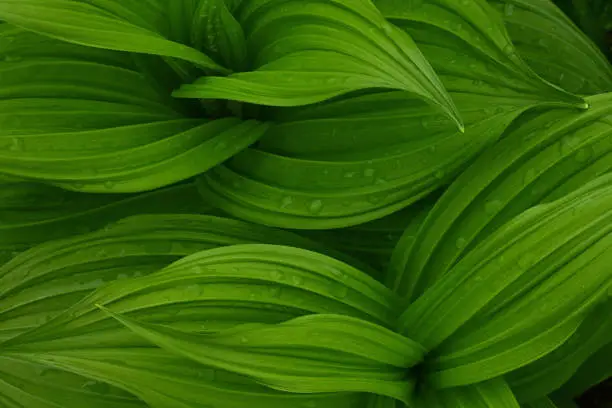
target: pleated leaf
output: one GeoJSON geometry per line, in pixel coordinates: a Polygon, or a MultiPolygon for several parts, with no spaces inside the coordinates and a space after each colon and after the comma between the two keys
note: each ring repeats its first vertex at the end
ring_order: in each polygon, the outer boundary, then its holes
{"type": "Polygon", "coordinates": [[[389,396],[408,403],[414,385],[405,379],[405,369],[415,365],[422,359],[424,350],[417,344],[384,328],[356,319],[334,315],[313,315],[295,319],[276,325],[246,325],[218,333],[195,335],[159,326],[149,325],[109,312],[115,318],[135,333],[164,349],[203,364],[221,368],[248,376],[270,388],[297,393],[336,392],[354,391],[374,393],[389,396]]]}
{"type": "Polygon", "coordinates": [[[65,238],[101,228],[110,222],[135,214],[162,213],[207,213],[212,210],[201,199],[192,183],[183,184],[139,195],[87,194],[73,192],[42,184],[22,182],[0,183],[0,253],[7,257],[49,240],[65,238]]]}
{"type": "Polygon", "coordinates": [[[585,112],[562,109],[557,109],[527,114],[518,119],[501,141],[485,151],[445,192],[416,235],[415,244],[408,247],[400,245],[396,248],[398,262],[394,263],[393,268],[405,271],[406,279],[401,293],[415,298],[445,274],[473,248],[485,240],[503,224],[522,212],[539,203],[554,200],[582,186],[602,174],[609,172],[612,167],[612,128],[610,121],[612,93],[587,98],[593,107],[585,112]]]}
{"type": "Polygon", "coordinates": [[[612,176],[603,176],[577,191],[549,204],[538,206],[513,219],[472,251],[413,303],[400,318],[400,332],[407,333],[433,353],[426,369],[429,381],[441,388],[470,384],[493,378],[520,368],[555,350],[570,338],[593,307],[607,297],[607,291],[612,282],[612,275],[607,266],[612,260],[612,222],[612,176]]]}
{"type": "Polygon", "coordinates": [[[4,341],[3,345],[16,350],[38,350],[42,341],[48,341],[52,344],[73,343],[83,347],[104,343],[118,346],[134,344],[134,337],[108,324],[109,317],[95,305],[107,306],[118,313],[155,323],[171,324],[187,330],[215,330],[250,322],[275,323],[306,314],[321,313],[340,314],[359,318],[391,328],[395,323],[398,299],[384,286],[364,273],[338,260],[302,249],[275,245],[245,244],[205,250],[179,260],[157,273],[117,280],[101,288],[52,320],[32,330],[4,341]],[[67,341],[49,341],[68,335],[67,341]],[[78,333],[90,335],[81,338],[78,333]]]}
{"type": "MultiPolygon", "coordinates": [[[[0,268],[0,339],[7,339],[44,323],[71,307],[99,287],[109,282],[147,275],[163,268],[182,257],[207,249],[230,245],[253,243],[280,244],[312,249],[331,254],[340,259],[351,260],[316,243],[287,232],[218,217],[187,214],[136,215],[120,221],[98,232],[60,241],[50,242],[27,251],[0,268]]],[[[157,197],[148,197],[149,202],[157,197]]]]}
{"type": "Polygon", "coordinates": [[[84,407],[99,408],[105,408],[110,406],[120,408],[146,408],[145,404],[133,396],[107,383],[96,381],[64,371],[12,357],[0,356],[0,401],[3,407],[12,408],[80,408],[84,407]]]}
{"type": "MultiPolygon", "coordinates": [[[[590,39],[560,10],[549,0],[489,0],[490,4],[502,13],[505,24],[518,53],[538,75],[552,83],[570,92],[589,95],[612,91],[612,66],[597,46],[603,42],[603,34],[597,45],[590,39]]],[[[592,24],[586,24],[585,28],[590,28],[592,24]]]]}
{"type": "MultiPolygon", "coordinates": [[[[147,191],[175,183],[207,171],[253,143],[265,132],[267,125],[257,121],[229,117],[216,120],[190,118],[191,114],[187,108],[170,101],[162,90],[150,85],[151,76],[160,72],[142,73],[140,65],[132,63],[130,67],[117,66],[110,56],[108,61],[90,61],[87,50],[82,60],[79,53],[86,47],[72,46],[72,56],[61,59],[51,59],[36,55],[29,57],[25,50],[37,46],[37,36],[13,30],[3,32],[0,38],[9,36],[19,40],[11,40],[11,62],[0,67],[0,158],[0,174],[30,180],[41,181],[71,190],[98,193],[123,193],[147,191]]],[[[106,51],[112,56],[116,52],[106,51]]]]}
{"type": "Polygon", "coordinates": [[[164,9],[161,2],[154,0],[121,2],[114,0],[94,0],[86,2],[75,0],[4,0],[0,6],[0,18],[11,24],[55,38],[81,45],[114,50],[150,54],[181,59],[193,63],[202,68],[214,71],[228,73],[227,69],[219,65],[204,53],[183,44],[168,40],[164,36],[164,9]]]}
{"type": "Polygon", "coordinates": [[[395,0],[376,0],[375,3],[383,15],[393,23],[404,30],[413,38],[425,56],[439,75],[446,88],[451,92],[478,94],[522,100],[531,100],[546,104],[569,104],[575,106],[586,106],[581,98],[563,90],[539,77],[520,57],[513,45],[500,14],[484,0],[421,0],[414,2],[407,2],[395,0]]]}
{"type": "Polygon", "coordinates": [[[497,139],[510,122],[528,107],[517,105],[512,101],[503,106],[493,107],[488,96],[456,95],[458,104],[465,107],[463,114],[466,125],[466,133],[459,132],[449,120],[423,101],[400,92],[382,92],[351,98],[283,115],[282,123],[273,126],[256,147],[245,150],[226,163],[210,171],[198,181],[204,199],[234,216],[263,224],[298,229],[326,229],[352,226],[384,217],[422,199],[454,178],[471,158],[497,139]]]}
{"type": "Polygon", "coordinates": [[[504,380],[500,378],[464,387],[458,387],[445,390],[438,390],[428,389],[423,392],[414,406],[418,408],[519,408],[520,406],[516,400],[510,388],[504,380]]]}
{"type": "Polygon", "coordinates": [[[275,106],[301,106],[323,101],[348,93],[365,89],[380,88],[409,92],[437,106],[453,119],[458,126],[462,128],[462,121],[452,101],[427,61],[409,36],[388,23],[369,0],[335,1],[322,2],[315,0],[248,0],[240,3],[234,13],[244,30],[251,61],[250,71],[237,73],[224,77],[206,76],[191,84],[185,85],[173,95],[184,98],[221,99],[275,106]]]}
{"type": "Polygon", "coordinates": [[[84,406],[67,404],[90,403],[93,408],[105,403],[113,403],[112,407],[191,408],[207,408],[211,406],[222,408],[232,408],[246,406],[258,408],[284,408],[288,406],[335,408],[358,408],[364,395],[355,393],[313,394],[303,395],[280,392],[258,385],[247,378],[221,370],[193,363],[186,359],[177,357],[155,348],[131,348],[109,349],[97,347],[89,350],[64,350],[51,353],[42,351],[25,355],[13,353],[8,357],[2,357],[3,368],[15,370],[27,365],[42,374],[42,378],[35,376],[29,379],[32,385],[17,383],[19,388],[0,382],[0,401],[10,401],[10,408],[30,408],[34,406],[60,408],[84,406]],[[59,385],[62,390],[60,396],[50,393],[59,385]],[[135,402],[126,391],[142,400],[145,404],[135,402]],[[55,381],[50,387],[49,381],[55,381]]]}
{"type": "Polygon", "coordinates": [[[542,395],[547,395],[558,389],[572,377],[583,363],[605,346],[612,342],[612,318],[610,314],[612,302],[607,302],[598,308],[582,323],[578,329],[562,346],[540,359],[507,375],[507,380],[518,398],[524,401],[535,399],[542,395]]]}

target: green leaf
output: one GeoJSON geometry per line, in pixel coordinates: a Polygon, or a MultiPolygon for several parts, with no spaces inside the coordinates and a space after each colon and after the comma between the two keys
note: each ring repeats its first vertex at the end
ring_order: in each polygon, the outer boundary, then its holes
{"type": "MultiPolygon", "coordinates": [[[[148,195],[133,200],[132,205],[141,210],[143,215],[130,217],[108,226],[102,231],[65,240],[46,243],[21,254],[0,268],[0,339],[7,339],[48,321],[75,304],[99,287],[106,283],[150,274],[185,256],[207,249],[230,245],[253,243],[280,244],[317,250],[351,262],[350,258],[316,243],[287,232],[233,220],[204,215],[177,214],[144,215],[143,202],[152,202],[160,197],[148,195]]],[[[180,198],[175,194],[168,194],[175,198],[180,198]]],[[[177,192],[175,188],[167,193],[177,192]]],[[[86,213],[82,217],[92,217],[86,213]]],[[[99,218],[98,223],[105,219],[99,218]]]]}
{"type": "Polygon", "coordinates": [[[376,5],[384,16],[399,27],[405,30],[415,41],[450,92],[470,93],[515,99],[527,99],[542,104],[562,104],[580,107],[586,107],[583,99],[547,82],[535,74],[519,56],[504,25],[502,17],[484,0],[421,0],[414,2],[406,2],[399,0],[375,0],[376,5]]]}
{"type": "Polygon", "coordinates": [[[600,383],[612,377],[612,366],[610,363],[612,360],[612,342],[609,343],[596,352],[579,367],[570,380],[561,387],[557,392],[562,398],[571,399],[579,396],[600,383]]]}
{"type": "MultiPolygon", "coordinates": [[[[90,61],[86,51],[82,60],[79,51],[85,47],[72,46],[72,56],[57,60],[35,55],[30,57],[22,56],[23,46],[37,47],[36,37],[20,31],[11,33],[11,38],[18,38],[11,52],[12,60],[0,68],[0,95],[5,96],[0,102],[0,173],[13,177],[44,182],[70,190],[98,193],[123,193],[147,191],[179,182],[204,172],[224,161],[256,141],[265,131],[268,125],[257,121],[226,118],[216,120],[192,119],[174,103],[167,103],[168,95],[160,95],[160,90],[149,85],[150,77],[142,74],[133,62],[129,68],[116,66],[111,56],[108,61],[90,61]]],[[[10,32],[4,32],[0,38],[8,36],[10,32]]]]}
{"type": "Polygon", "coordinates": [[[186,20],[193,16],[193,22],[191,30],[191,44],[197,49],[204,49],[211,55],[215,56],[227,66],[235,70],[240,70],[244,69],[247,62],[247,52],[245,35],[241,26],[231,13],[225,0],[201,0],[196,2],[196,8],[193,14],[189,14],[179,23],[184,25],[186,20]]]}
{"type": "Polygon", "coordinates": [[[276,325],[244,325],[224,332],[195,335],[167,328],[138,322],[104,309],[133,332],[164,349],[200,363],[249,376],[258,382],[274,389],[296,393],[339,392],[351,391],[368,392],[389,396],[408,403],[413,384],[405,379],[404,369],[416,364],[424,355],[421,347],[405,338],[375,325],[356,319],[333,315],[316,315],[299,318],[276,325]]]}
{"type": "Polygon", "coordinates": [[[532,208],[503,226],[468,254],[412,304],[400,318],[400,332],[407,334],[433,353],[426,367],[428,380],[437,387],[451,387],[479,382],[513,371],[542,357],[563,344],[578,328],[590,309],[607,296],[606,292],[612,283],[612,275],[606,265],[611,262],[612,176],[603,176],[559,200],[532,208]]]}
{"type": "Polygon", "coordinates": [[[560,347],[538,360],[507,375],[506,378],[515,393],[520,400],[528,401],[542,395],[547,395],[558,389],[572,377],[584,362],[612,341],[610,334],[612,330],[612,318],[610,314],[612,302],[608,301],[598,308],[588,316],[572,336],[560,347]]]}
{"type": "Polygon", "coordinates": [[[458,387],[445,390],[440,390],[426,389],[421,395],[414,406],[417,408],[444,408],[448,407],[473,408],[518,408],[520,407],[508,385],[501,377],[497,379],[488,381],[464,387],[458,387]]]}
{"type": "MultiPolygon", "coordinates": [[[[284,408],[288,406],[315,406],[325,408],[359,408],[364,395],[355,393],[333,393],[301,395],[275,391],[257,384],[247,378],[221,370],[193,363],[188,360],[170,355],[162,350],[154,348],[134,348],[108,349],[98,347],[89,350],[79,351],[39,352],[26,355],[11,353],[11,359],[26,362],[33,362],[58,371],[59,375],[66,376],[72,373],[86,377],[81,380],[103,390],[112,385],[137,395],[150,408],[206,408],[212,406],[223,408],[231,408],[247,406],[257,408],[284,408]]],[[[18,408],[30,408],[30,405],[18,406],[18,408]]],[[[0,389],[0,398],[4,390],[0,389]]]]}
{"type": "MultiPolygon", "coordinates": [[[[517,51],[538,75],[550,82],[570,92],[590,95],[612,91],[612,66],[598,47],[604,48],[604,31],[592,20],[581,25],[584,31],[597,30],[597,42],[593,42],[562,12],[549,0],[489,0],[489,3],[502,13],[508,31],[517,51]]],[[[602,14],[604,2],[588,0],[590,4],[600,3],[598,14],[602,14]]]]}
{"type": "Polygon", "coordinates": [[[114,0],[95,0],[87,3],[75,0],[6,0],[0,4],[0,18],[11,24],[51,37],[81,45],[114,50],[150,54],[176,58],[191,62],[205,69],[223,73],[229,72],[226,68],[222,67],[205,54],[193,48],[164,38],[160,23],[164,17],[163,8],[155,1],[137,2],[133,1],[127,2],[129,6],[114,0]]]}
{"type": "Polygon", "coordinates": [[[86,194],[73,192],[42,184],[22,182],[0,183],[0,252],[19,252],[46,241],[64,238],[92,231],[103,227],[108,223],[130,215],[156,213],[185,213],[194,212],[207,213],[212,211],[199,197],[195,187],[192,183],[183,184],[139,195],[86,194]]]}
{"type": "Polygon", "coordinates": [[[484,241],[501,226],[522,212],[539,203],[552,201],[584,185],[598,176],[611,171],[612,135],[610,100],[612,93],[587,98],[592,108],[585,112],[562,109],[530,112],[518,119],[506,133],[501,141],[485,151],[446,191],[416,235],[415,244],[409,248],[398,247],[396,257],[404,261],[395,268],[405,270],[406,280],[403,292],[413,299],[443,276],[473,248],[484,241]]]}
{"type": "MultiPolygon", "coordinates": [[[[134,345],[134,338],[117,329],[117,325],[108,325],[108,316],[96,308],[97,303],[111,308],[118,313],[131,313],[127,316],[155,323],[169,324],[185,330],[219,330],[239,324],[252,322],[275,323],[303,315],[317,313],[340,314],[360,318],[387,327],[394,327],[399,300],[387,288],[361,271],[333,258],[303,249],[274,245],[246,244],[210,249],[185,257],[156,273],[149,274],[159,263],[144,268],[143,276],[120,279],[101,288],[46,324],[4,341],[3,346],[18,350],[40,350],[42,340],[54,347],[54,338],[68,337],[56,343],[61,350],[69,344],[83,348],[98,344],[119,346],[134,345]]],[[[101,270],[107,276],[134,270],[133,262],[144,258],[129,257],[129,251],[121,255],[123,245],[105,248],[111,258],[125,257],[123,270],[101,270]]],[[[84,260],[67,248],[63,248],[71,262],[62,261],[57,266],[66,265],[65,273],[70,273],[70,263],[84,264],[84,260]]],[[[151,252],[166,254],[172,249],[162,235],[162,241],[151,252]]],[[[39,298],[34,292],[24,294],[20,304],[39,298]]],[[[136,255],[144,255],[142,239],[134,243],[136,255]]],[[[25,260],[26,253],[3,267],[8,268],[25,260]]],[[[53,269],[41,265],[38,274],[53,274],[53,269]]],[[[129,242],[129,230],[122,232],[120,225],[118,232],[129,242]]],[[[14,275],[13,285],[19,285],[19,270],[14,275]]],[[[185,255],[189,247],[182,247],[177,255],[185,255]]],[[[74,285],[75,280],[72,276],[68,281],[74,285]]]]}
{"type": "Polygon", "coordinates": [[[298,229],[328,229],[356,225],[386,216],[410,205],[443,186],[455,177],[470,159],[499,137],[508,124],[526,108],[511,103],[491,109],[491,99],[481,96],[457,95],[457,102],[465,107],[466,133],[458,132],[450,120],[422,101],[401,92],[385,92],[364,95],[287,113],[280,124],[271,127],[255,148],[247,149],[223,165],[212,170],[197,181],[206,200],[234,216],[263,224],[298,229]]]}
{"type": "Polygon", "coordinates": [[[252,54],[250,71],[237,73],[224,77],[206,76],[191,84],[185,85],[173,95],[183,98],[224,99],[273,106],[298,106],[311,104],[359,90],[377,88],[406,91],[419,97],[440,108],[462,128],[460,115],[433,70],[409,36],[386,22],[384,18],[369,1],[363,0],[322,2],[314,0],[249,0],[241,2],[235,13],[244,30],[249,50],[252,54]]]}
{"type": "Polygon", "coordinates": [[[105,408],[110,406],[120,408],[144,408],[145,404],[133,396],[106,383],[91,380],[87,378],[17,358],[0,356],[0,399],[4,407],[17,408],[80,408],[84,407],[99,408],[105,408]]]}

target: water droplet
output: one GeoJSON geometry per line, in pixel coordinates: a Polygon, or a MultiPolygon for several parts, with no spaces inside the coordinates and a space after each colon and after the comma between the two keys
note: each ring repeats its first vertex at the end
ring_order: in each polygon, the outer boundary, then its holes
{"type": "Polygon", "coordinates": [[[23,60],[23,57],[19,56],[17,56],[5,55],[3,59],[5,63],[6,62],[9,63],[19,62],[23,60]]]}
{"type": "Polygon", "coordinates": [[[12,138],[11,139],[11,145],[9,146],[9,150],[12,151],[20,151],[24,150],[24,144],[23,139],[15,137],[14,137],[12,138]]]}
{"type": "Polygon", "coordinates": [[[531,266],[532,262],[531,257],[528,255],[524,255],[519,258],[518,263],[519,267],[523,268],[527,268],[531,266]]]}
{"type": "Polygon", "coordinates": [[[514,46],[510,43],[504,47],[504,53],[511,57],[515,55],[516,53],[514,46]]]}
{"type": "Polygon", "coordinates": [[[315,400],[309,400],[305,402],[303,402],[300,406],[300,408],[316,408],[318,404],[317,403],[315,400]]]}
{"type": "Polygon", "coordinates": [[[156,254],[160,253],[162,254],[169,253],[172,249],[172,243],[164,239],[159,240],[155,240],[149,241],[144,244],[144,248],[147,252],[156,254]]]}
{"type": "Polygon", "coordinates": [[[377,178],[374,182],[375,185],[379,185],[386,184],[388,181],[386,179],[382,178],[377,178]]]}
{"type": "Polygon", "coordinates": [[[437,170],[435,173],[435,177],[438,179],[443,179],[445,175],[445,174],[444,170],[437,170]]]}
{"type": "Polygon", "coordinates": [[[514,8],[515,8],[514,4],[508,3],[506,3],[504,8],[504,12],[505,16],[512,16],[514,12],[514,8]]]}
{"type": "Polygon", "coordinates": [[[503,202],[499,200],[490,200],[485,203],[485,212],[490,215],[493,215],[503,208],[503,202]]]}
{"type": "Polygon", "coordinates": [[[302,277],[297,275],[295,275],[291,277],[291,282],[295,285],[299,285],[303,284],[304,281],[302,277]]]}
{"type": "Polygon", "coordinates": [[[82,388],[88,391],[99,394],[106,394],[110,392],[110,385],[106,383],[97,381],[88,381],[82,385],[82,388]]]}
{"type": "Polygon", "coordinates": [[[214,147],[214,150],[217,151],[225,150],[228,146],[226,142],[224,141],[220,141],[216,143],[214,147]]]}
{"type": "Polygon", "coordinates": [[[575,157],[577,161],[581,163],[588,162],[592,155],[592,151],[589,147],[586,147],[582,148],[577,152],[575,157]]]}
{"type": "Polygon", "coordinates": [[[293,198],[289,196],[285,196],[287,197],[283,197],[281,201],[281,209],[283,209],[289,207],[293,202],[293,198]]]}
{"type": "Polygon", "coordinates": [[[199,297],[202,293],[203,291],[201,285],[196,284],[193,284],[186,286],[184,291],[186,296],[189,297],[199,297]]]}
{"type": "Polygon", "coordinates": [[[247,337],[241,337],[240,339],[240,343],[243,344],[247,344],[249,341],[247,337]]]}
{"type": "Polygon", "coordinates": [[[204,380],[209,381],[214,381],[216,377],[216,370],[214,369],[202,369],[197,372],[197,377],[204,380]]]}
{"type": "Polygon", "coordinates": [[[533,168],[529,168],[525,173],[524,178],[524,184],[526,185],[532,182],[537,176],[537,170],[533,168]]]}
{"type": "Polygon", "coordinates": [[[461,237],[456,240],[456,248],[458,249],[462,249],[467,245],[467,241],[465,238],[461,237]]]}
{"type": "Polygon", "coordinates": [[[309,206],[309,211],[314,214],[317,214],[321,212],[323,208],[323,203],[322,201],[317,199],[312,201],[309,206]]]}
{"type": "Polygon", "coordinates": [[[128,279],[128,275],[124,273],[121,273],[117,275],[117,280],[121,280],[128,279]]]}
{"type": "Polygon", "coordinates": [[[270,297],[278,298],[281,297],[281,292],[282,288],[280,286],[276,285],[270,285],[268,289],[270,297]]]}
{"type": "Polygon", "coordinates": [[[270,274],[271,278],[276,281],[280,281],[284,279],[285,275],[282,271],[278,270],[273,270],[270,274]]]}
{"type": "Polygon", "coordinates": [[[375,175],[375,170],[371,168],[366,168],[363,173],[365,177],[373,177],[374,173],[375,175]]]}
{"type": "Polygon", "coordinates": [[[104,280],[100,279],[96,279],[90,284],[95,288],[96,288],[100,287],[104,285],[104,280]]]}
{"type": "Polygon", "coordinates": [[[104,183],[104,187],[109,190],[113,189],[116,185],[116,183],[112,181],[107,181],[104,183]]]}
{"type": "Polygon", "coordinates": [[[355,172],[346,172],[344,175],[345,178],[351,178],[355,177],[357,173],[355,172]]]}
{"type": "Polygon", "coordinates": [[[332,287],[332,290],[331,295],[337,298],[342,299],[346,297],[348,293],[348,288],[343,284],[337,284],[332,287]]]}

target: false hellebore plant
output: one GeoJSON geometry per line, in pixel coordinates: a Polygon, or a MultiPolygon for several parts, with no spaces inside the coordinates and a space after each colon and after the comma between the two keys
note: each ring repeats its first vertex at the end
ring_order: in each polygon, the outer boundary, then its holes
{"type": "MultiPolygon", "coordinates": [[[[612,375],[612,68],[600,46],[548,0],[0,0],[0,408],[559,408],[575,406],[572,399],[612,375]]],[[[611,23],[612,9],[598,14],[611,23]]]]}

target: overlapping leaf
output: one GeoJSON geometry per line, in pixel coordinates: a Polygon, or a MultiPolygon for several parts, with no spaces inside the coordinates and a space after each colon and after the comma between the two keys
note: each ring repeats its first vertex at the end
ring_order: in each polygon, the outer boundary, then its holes
{"type": "Polygon", "coordinates": [[[407,333],[433,353],[427,365],[427,377],[431,383],[443,388],[479,382],[513,371],[542,357],[559,347],[577,330],[589,310],[607,296],[607,290],[612,284],[612,274],[609,268],[612,259],[612,175],[601,177],[579,190],[551,203],[532,208],[503,226],[467,255],[411,305],[400,319],[401,333],[407,333]]]}
{"type": "Polygon", "coordinates": [[[229,72],[226,68],[222,67],[205,54],[193,48],[164,38],[167,27],[166,12],[164,2],[153,0],[138,1],[90,0],[86,2],[77,0],[3,0],[0,4],[0,18],[12,24],[55,38],[81,45],[106,49],[150,54],[181,59],[191,62],[203,68],[219,72],[229,72]]]}
{"type": "Polygon", "coordinates": [[[431,1],[422,3],[428,13],[411,10],[408,3],[393,4],[383,1],[377,4],[386,16],[415,35],[425,38],[420,45],[431,52],[431,60],[457,105],[466,125],[466,134],[460,134],[449,120],[432,107],[402,92],[378,92],[344,99],[305,109],[272,112],[271,116],[282,123],[272,128],[262,139],[256,149],[247,149],[222,166],[215,168],[199,181],[205,197],[234,216],[266,224],[301,229],[326,229],[350,226],[383,217],[411,204],[452,180],[467,162],[485,147],[496,140],[516,117],[526,110],[544,104],[567,104],[584,107],[584,101],[540,79],[516,55],[499,16],[486,3],[469,1],[479,18],[480,30],[468,28],[475,17],[454,5],[449,6],[454,12],[445,11],[431,1]],[[441,13],[450,20],[442,27],[439,22],[441,13]],[[454,63],[449,63],[445,56],[453,54],[454,63]],[[444,44],[432,47],[432,38],[444,44]]]}
{"type": "Polygon", "coordinates": [[[195,186],[191,183],[179,185],[140,195],[85,194],[72,192],[41,184],[22,182],[0,183],[0,252],[6,260],[20,252],[40,243],[92,231],[103,227],[110,222],[131,215],[153,213],[209,213],[212,209],[199,199],[195,186]]]}
{"type": "Polygon", "coordinates": [[[101,404],[107,402],[139,407],[164,408],[207,408],[211,406],[226,408],[245,406],[257,408],[283,408],[290,406],[333,408],[360,408],[364,395],[355,393],[295,394],[280,392],[258,385],[247,378],[193,363],[188,360],[174,357],[159,349],[145,348],[106,349],[96,348],[83,353],[66,350],[56,352],[52,355],[43,351],[34,355],[2,357],[3,368],[17,370],[26,365],[44,376],[29,377],[30,386],[20,383],[18,389],[10,387],[9,383],[0,383],[0,401],[11,403],[10,408],[31,408],[35,402],[42,407],[63,408],[82,407],[79,403],[101,404]],[[139,404],[134,397],[126,396],[126,388],[146,402],[139,404]],[[53,394],[59,386],[62,395],[53,394]],[[85,377],[71,373],[83,372],[85,377]]]}
{"type": "Polygon", "coordinates": [[[608,301],[590,314],[571,337],[560,347],[542,358],[509,374],[506,378],[519,398],[524,401],[529,401],[551,393],[559,388],[571,378],[582,364],[601,349],[612,342],[612,318],[610,314],[612,303],[608,301]]]}
{"type": "Polygon", "coordinates": [[[206,76],[191,84],[185,85],[173,95],[178,97],[232,100],[274,106],[296,106],[307,105],[359,90],[377,88],[407,91],[441,108],[461,127],[461,119],[452,101],[439,81],[435,73],[409,36],[388,23],[369,0],[336,1],[300,0],[247,0],[241,2],[234,12],[243,28],[251,57],[250,71],[237,73],[224,77],[206,76]]]}
{"type": "Polygon", "coordinates": [[[568,382],[563,385],[555,394],[559,394],[562,398],[569,399],[575,398],[586,392],[591,388],[612,377],[612,366],[609,361],[612,361],[612,342],[610,342],[599,350],[583,363],[568,382]]]}
{"type": "MultiPolygon", "coordinates": [[[[612,66],[598,48],[603,42],[603,30],[597,34],[599,38],[596,44],[574,25],[570,19],[554,5],[551,0],[489,0],[489,3],[502,13],[508,31],[517,51],[538,75],[570,92],[581,94],[594,94],[612,91],[612,66]]],[[[588,22],[583,28],[598,30],[592,22],[588,22]]]]}
{"type": "Polygon", "coordinates": [[[455,182],[445,193],[422,226],[416,238],[416,244],[410,247],[400,245],[395,249],[398,253],[393,268],[405,271],[405,285],[401,293],[414,298],[443,275],[473,247],[484,240],[500,226],[531,206],[558,198],[590,181],[599,175],[609,172],[612,166],[612,128],[610,103],[612,94],[603,94],[587,98],[592,108],[585,112],[560,109],[533,112],[520,118],[501,141],[483,153],[455,182]]]}
{"type": "Polygon", "coordinates": [[[404,2],[400,0],[375,0],[376,5],[389,20],[410,34],[428,59],[450,92],[487,95],[543,103],[561,103],[579,106],[585,103],[582,99],[541,79],[523,62],[517,53],[504,26],[501,16],[484,0],[420,0],[416,2],[404,2]]]}
{"type": "Polygon", "coordinates": [[[286,114],[284,122],[271,128],[256,148],[247,149],[224,164],[212,170],[198,181],[205,198],[232,215],[263,224],[301,229],[325,229],[352,226],[389,215],[421,199],[452,180],[470,159],[499,137],[508,124],[527,107],[510,103],[504,107],[492,107],[489,98],[480,96],[458,96],[455,100],[466,102],[463,114],[467,128],[465,133],[458,132],[450,121],[424,102],[399,92],[364,95],[286,114]]]}
{"type": "Polygon", "coordinates": [[[279,323],[301,315],[317,313],[329,313],[357,317],[388,327],[393,327],[397,300],[389,290],[363,273],[339,261],[310,252],[293,248],[269,245],[235,245],[228,247],[208,250],[182,259],[159,273],[117,281],[102,288],[58,317],[31,331],[3,342],[1,355],[8,357],[61,369],[115,385],[137,395],[153,407],[217,405],[221,407],[242,406],[250,397],[254,401],[252,406],[282,407],[288,399],[305,404],[320,400],[322,405],[331,407],[333,403],[346,407],[358,406],[359,394],[319,394],[300,396],[263,390],[245,379],[224,380],[198,377],[194,372],[211,369],[192,365],[159,349],[148,349],[143,342],[97,308],[98,303],[129,317],[195,332],[223,330],[244,323],[279,323]],[[151,387],[164,379],[164,387],[151,387]]]}
{"type": "MultiPolygon", "coordinates": [[[[35,327],[51,319],[76,303],[92,291],[108,282],[146,275],[156,271],[183,257],[202,250],[221,246],[251,243],[282,244],[317,250],[321,252],[332,254],[337,258],[351,260],[314,242],[283,231],[218,217],[185,214],[133,216],[109,226],[102,231],[65,240],[47,243],[24,253],[0,268],[0,339],[6,339],[35,327]]],[[[152,197],[143,197],[149,201],[152,197]]]]}
{"type": "Polygon", "coordinates": [[[72,190],[100,193],[119,193],[151,190],[181,181],[206,171],[253,143],[265,132],[266,125],[256,121],[228,117],[215,120],[189,118],[189,109],[174,102],[168,102],[169,95],[148,83],[161,72],[141,70],[150,65],[141,57],[138,64],[124,62],[123,57],[109,51],[95,53],[84,47],[48,41],[49,50],[34,52],[41,37],[5,25],[0,36],[7,45],[0,48],[11,59],[1,67],[0,84],[1,105],[0,124],[0,174],[45,182],[72,190]],[[57,49],[59,58],[47,58],[57,49]]]}
{"type": "Polygon", "coordinates": [[[496,379],[469,386],[452,388],[447,390],[442,390],[426,389],[421,395],[415,406],[417,408],[449,408],[453,407],[462,408],[518,408],[520,407],[508,385],[503,379],[496,379]]]}
{"type": "Polygon", "coordinates": [[[111,315],[135,333],[162,348],[200,363],[246,375],[271,388],[296,393],[339,392],[353,391],[373,393],[388,396],[409,404],[414,384],[406,378],[405,370],[417,364],[423,357],[424,351],[421,346],[400,335],[376,325],[357,319],[336,315],[319,314],[298,318],[276,325],[245,325],[218,333],[191,334],[158,326],[144,324],[116,314],[111,315]]]}

